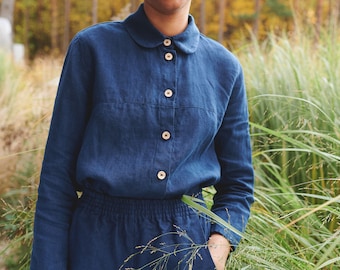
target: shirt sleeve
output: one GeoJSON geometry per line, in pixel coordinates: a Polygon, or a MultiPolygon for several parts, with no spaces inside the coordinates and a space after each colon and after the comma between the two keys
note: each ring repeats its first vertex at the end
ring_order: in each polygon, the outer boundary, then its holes
{"type": "Polygon", "coordinates": [[[66,270],[68,258],[68,233],[71,222],[72,215],[77,199],[75,179],[76,163],[77,157],[80,150],[83,134],[88,120],[91,103],[90,93],[92,82],[90,69],[91,65],[90,60],[90,52],[85,45],[81,41],[79,37],[75,37],[71,43],[66,56],[56,98],[41,172],[35,218],[33,248],[31,260],[31,270],[66,270]]]}
{"type": "MultiPolygon", "coordinates": [[[[216,190],[212,211],[240,232],[244,232],[250,213],[250,207],[253,202],[254,174],[252,164],[251,145],[250,140],[247,99],[242,70],[239,65],[239,70],[235,80],[229,103],[221,126],[215,139],[215,147],[221,168],[221,179],[215,186],[216,190]]],[[[211,228],[211,233],[216,232],[221,234],[229,240],[233,248],[236,248],[241,238],[241,236],[222,226],[220,224],[214,223],[211,228]]]]}

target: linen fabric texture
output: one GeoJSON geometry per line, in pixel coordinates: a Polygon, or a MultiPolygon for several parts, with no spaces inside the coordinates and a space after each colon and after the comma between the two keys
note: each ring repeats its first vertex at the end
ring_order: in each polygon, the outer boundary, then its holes
{"type": "Polygon", "coordinates": [[[118,270],[147,269],[188,270],[192,269],[211,270],[215,268],[205,241],[210,234],[210,222],[203,214],[199,215],[179,199],[155,200],[117,198],[91,192],[85,192],[76,209],[70,231],[70,249],[68,261],[68,269],[85,270],[112,269],[118,270]]]}
{"type": "MultiPolygon", "coordinates": [[[[247,223],[253,198],[254,179],[252,166],[246,93],[242,69],[236,57],[221,45],[201,34],[195,24],[193,16],[189,16],[187,29],[177,36],[167,37],[156,30],[148,20],[141,5],[138,11],[123,21],[102,23],[88,28],[78,33],[71,42],[65,60],[56,98],[41,174],[35,220],[31,270],[57,270],[68,269],[69,258],[77,249],[70,232],[71,224],[86,225],[87,220],[77,219],[78,199],[76,191],[87,191],[112,197],[141,200],[167,200],[180,199],[182,195],[194,195],[199,193],[203,187],[214,185],[216,189],[212,211],[238,230],[243,232],[247,223]]],[[[214,222],[209,230],[224,235],[235,249],[240,240],[241,236],[214,222]]],[[[126,235],[122,235],[120,241],[124,244],[126,235]]]]}

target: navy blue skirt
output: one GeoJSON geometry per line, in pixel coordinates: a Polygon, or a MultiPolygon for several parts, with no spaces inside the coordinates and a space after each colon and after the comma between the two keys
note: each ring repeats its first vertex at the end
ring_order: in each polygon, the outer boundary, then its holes
{"type": "Polygon", "coordinates": [[[193,210],[179,199],[167,200],[141,200],[109,197],[105,195],[86,191],[81,198],[74,214],[70,234],[69,270],[100,270],[165,269],[170,270],[175,269],[182,270],[186,269],[205,270],[211,270],[215,268],[206,244],[210,233],[210,223],[207,218],[193,210]]]}

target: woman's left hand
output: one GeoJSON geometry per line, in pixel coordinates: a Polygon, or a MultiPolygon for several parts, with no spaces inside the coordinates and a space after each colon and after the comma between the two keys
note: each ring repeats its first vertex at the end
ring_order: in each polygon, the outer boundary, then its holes
{"type": "Polygon", "coordinates": [[[208,248],[210,252],[213,261],[216,267],[215,269],[218,270],[224,270],[226,265],[227,259],[231,250],[231,246],[228,240],[223,236],[217,233],[210,235],[210,237],[208,243],[208,248]]]}

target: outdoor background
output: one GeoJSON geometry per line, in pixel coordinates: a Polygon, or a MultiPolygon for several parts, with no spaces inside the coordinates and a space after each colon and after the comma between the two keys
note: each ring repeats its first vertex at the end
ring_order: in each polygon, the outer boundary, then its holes
{"type": "MultiPolygon", "coordinates": [[[[279,270],[340,269],[340,27],[340,0],[193,0],[191,11],[201,32],[223,44],[239,58],[244,68],[249,102],[251,136],[253,147],[253,161],[256,174],[255,201],[247,230],[241,243],[230,259],[227,269],[271,269],[279,270]]],[[[16,0],[13,23],[14,42],[25,44],[25,62],[14,62],[10,54],[0,51],[0,270],[28,269],[31,245],[35,200],[41,164],[55,95],[64,55],[70,41],[78,31],[95,23],[124,18],[138,7],[140,0],[96,0],[90,1],[68,0],[16,0]]],[[[205,200],[210,204],[214,188],[207,188],[205,200]]]]}

